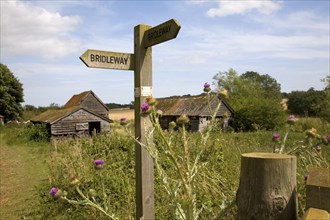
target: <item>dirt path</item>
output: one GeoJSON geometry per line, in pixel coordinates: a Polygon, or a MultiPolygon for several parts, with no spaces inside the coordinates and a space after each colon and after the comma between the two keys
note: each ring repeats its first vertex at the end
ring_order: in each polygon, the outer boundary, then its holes
{"type": "Polygon", "coordinates": [[[0,143],[0,219],[24,219],[32,211],[38,197],[37,186],[47,181],[47,167],[44,159],[40,158],[41,154],[31,147],[21,146],[7,146],[2,140],[0,143]]]}

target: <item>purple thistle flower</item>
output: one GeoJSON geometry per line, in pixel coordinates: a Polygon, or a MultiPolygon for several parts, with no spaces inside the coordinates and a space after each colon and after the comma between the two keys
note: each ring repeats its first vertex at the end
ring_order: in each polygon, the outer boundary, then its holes
{"type": "Polygon", "coordinates": [[[294,119],[297,118],[293,115],[291,115],[287,118],[290,119],[294,119]]]}
{"type": "Polygon", "coordinates": [[[330,143],[330,136],[329,134],[326,138],[329,143],[330,143]]]}
{"type": "Polygon", "coordinates": [[[210,86],[210,84],[206,82],[204,85],[204,88],[209,88],[210,86]]]}
{"type": "Polygon", "coordinates": [[[122,117],[121,119],[120,117],[120,124],[123,126],[127,125],[127,118],[126,117],[122,117]]]}
{"type": "Polygon", "coordinates": [[[273,139],[279,139],[280,138],[280,134],[276,133],[275,132],[272,136],[273,139]]]}
{"type": "Polygon", "coordinates": [[[142,112],[144,113],[148,111],[150,106],[149,105],[148,103],[143,103],[141,107],[142,112]]]}
{"type": "Polygon", "coordinates": [[[104,165],[104,160],[100,159],[99,160],[95,160],[94,163],[94,168],[97,170],[103,169],[104,165]]]}
{"type": "Polygon", "coordinates": [[[304,176],[304,180],[307,181],[308,177],[308,175],[306,173],[304,176]]]}
{"type": "Polygon", "coordinates": [[[287,123],[290,125],[294,125],[297,119],[294,115],[290,115],[287,120],[287,123]]]}
{"type": "Polygon", "coordinates": [[[104,164],[104,160],[100,159],[99,160],[95,160],[94,163],[96,165],[103,165],[104,164]]]}
{"type": "Polygon", "coordinates": [[[55,196],[58,191],[58,188],[54,187],[52,187],[50,191],[51,192],[49,192],[52,197],[56,197],[55,196]]]}
{"type": "Polygon", "coordinates": [[[203,88],[204,92],[208,92],[207,93],[211,91],[210,84],[206,82],[204,85],[204,90],[203,88]]]}

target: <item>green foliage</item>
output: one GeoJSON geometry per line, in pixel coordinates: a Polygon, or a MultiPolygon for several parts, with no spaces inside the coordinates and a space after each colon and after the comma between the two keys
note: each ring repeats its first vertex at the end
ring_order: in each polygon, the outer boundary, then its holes
{"type": "Polygon", "coordinates": [[[273,78],[267,74],[265,75],[259,75],[259,73],[251,71],[247,71],[247,72],[241,75],[240,77],[244,79],[247,79],[255,83],[257,87],[261,88],[263,93],[264,93],[263,96],[270,98],[268,99],[280,100],[281,98],[281,87],[279,83],[273,78]]]}
{"type": "MultiPolygon", "coordinates": [[[[77,178],[80,182],[79,186],[82,192],[87,196],[90,189],[94,189],[96,192],[95,201],[103,207],[108,207],[108,213],[114,213],[122,219],[133,219],[135,211],[135,198],[134,141],[126,136],[111,132],[106,135],[97,135],[92,138],[69,139],[57,140],[52,141],[54,146],[51,153],[50,168],[51,182],[49,186],[48,191],[54,186],[66,191],[70,200],[80,200],[81,198],[74,186],[70,185],[72,178],[77,178]],[[94,160],[102,158],[105,162],[104,170],[94,170],[94,160]]],[[[69,208],[71,214],[78,219],[93,219],[105,219],[104,215],[98,212],[93,208],[86,206],[82,209],[71,205],[67,203],[58,203],[63,211],[69,208]]],[[[68,218],[67,213],[59,214],[56,209],[42,217],[45,219],[53,218],[56,216],[63,216],[63,219],[68,218]]],[[[49,194],[45,196],[49,197],[49,194]]]]}
{"type": "Polygon", "coordinates": [[[322,110],[325,114],[327,107],[324,102],[326,102],[326,95],[324,91],[317,91],[312,88],[311,88],[307,91],[294,91],[289,94],[288,101],[288,109],[290,113],[302,116],[316,117],[320,117],[322,110]]]}
{"type": "Polygon", "coordinates": [[[18,120],[22,114],[22,108],[20,103],[24,101],[23,97],[23,95],[24,97],[22,84],[19,81],[14,75],[8,68],[6,65],[0,63],[0,114],[4,116],[6,121],[13,120],[18,120]]]}
{"type": "Polygon", "coordinates": [[[48,106],[44,107],[38,106],[40,107],[36,107],[32,105],[25,105],[23,108],[23,114],[22,118],[25,120],[29,120],[35,116],[40,114],[48,110],[53,110],[58,109],[60,108],[58,104],[52,103],[48,106]]]}
{"type": "Polygon", "coordinates": [[[45,124],[39,124],[27,123],[24,128],[20,133],[20,135],[24,137],[30,141],[38,142],[42,142],[49,141],[50,139],[51,134],[50,133],[50,128],[45,124]]]}
{"type": "Polygon", "coordinates": [[[324,79],[323,80],[326,84],[326,88],[324,90],[324,95],[325,97],[322,104],[321,105],[320,117],[321,117],[325,120],[330,123],[330,75],[329,75],[324,79]]]}
{"type": "Polygon", "coordinates": [[[214,76],[215,84],[220,88],[226,88],[229,92],[229,99],[228,101],[235,111],[235,115],[234,126],[236,130],[245,131],[253,131],[261,129],[271,130],[282,126],[284,121],[285,113],[280,103],[281,99],[280,86],[274,79],[267,75],[260,75],[255,72],[247,72],[240,77],[235,70],[231,69],[227,72],[220,72],[214,76]]]}
{"type": "MultiPolygon", "coordinates": [[[[39,200],[35,202],[30,214],[25,216],[29,219],[57,219],[61,220],[72,219],[108,219],[105,215],[88,206],[72,205],[62,200],[54,200],[49,194],[50,188],[55,186],[68,192],[67,197],[71,199],[81,199],[75,188],[70,182],[73,177],[80,179],[80,188],[83,193],[88,194],[90,188],[95,189],[97,194],[95,198],[101,205],[105,200],[110,211],[114,213],[120,219],[134,219],[135,211],[135,155],[134,140],[124,132],[123,128],[116,124],[109,134],[77,139],[57,139],[52,141],[52,146],[45,146],[44,143],[29,141],[24,135],[16,135],[21,133],[22,127],[16,125],[0,127],[0,134],[6,144],[22,144],[30,146],[29,151],[35,149],[33,157],[38,158],[38,161],[47,161],[49,166],[49,178],[36,188],[39,193],[39,200]],[[93,162],[96,159],[105,159],[105,165],[103,170],[95,170],[93,162]],[[106,189],[107,199],[103,199],[102,184],[100,173],[103,175],[104,188],[106,189]]],[[[221,133],[211,132],[206,145],[201,144],[201,137],[199,133],[188,133],[189,147],[192,158],[203,150],[200,159],[201,166],[196,178],[197,206],[204,209],[199,219],[235,219],[236,208],[233,203],[238,185],[240,169],[240,154],[250,152],[272,152],[272,131],[260,131],[255,132],[221,133]]],[[[330,134],[330,124],[315,118],[300,118],[295,124],[295,128],[290,134],[286,142],[285,152],[291,151],[297,147],[306,136],[305,130],[315,128],[321,136],[330,134]]],[[[155,181],[156,219],[175,219],[173,212],[173,201],[164,189],[163,182],[160,175],[155,175],[155,181]]],[[[312,157],[303,157],[303,153],[298,156],[297,178],[299,198],[300,216],[302,216],[305,198],[305,185],[304,176],[310,166],[319,166],[312,157]]],[[[164,155],[160,155],[163,167],[172,177],[176,172],[164,155]]],[[[329,164],[330,158],[330,145],[322,145],[321,153],[329,164]]],[[[173,152],[178,156],[183,155],[183,145],[176,145],[173,152]]],[[[180,132],[174,132],[170,135],[175,144],[179,142],[180,132]]],[[[156,135],[154,142],[158,144],[163,143],[156,135]]],[[[287,128],[276,131],[281,134],[285,133],[287,128]]],[[[313,153],[314,148],[309,148],[308,153],[313,153]]],[[[129,123],[128,128],[133,129],[129,123]]],[[[41,171],[35,171],[33,175],[41,171]]]]}

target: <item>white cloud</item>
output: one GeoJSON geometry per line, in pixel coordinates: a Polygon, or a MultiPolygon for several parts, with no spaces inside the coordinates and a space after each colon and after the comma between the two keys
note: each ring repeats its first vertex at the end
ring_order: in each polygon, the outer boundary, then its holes
{"type": "Polygon", "coordinates": [[[271,0],[252,0],[240,1],[230,0],[232,1],[224,0],[220,0],[217,8],[212,8],[207,11],[207,15],[211,17],[221,16],[225,16],[237,14],[244,14],[249,12],[253,10],[255,10],[260,13],[265,14],[270,14],[275,11],[279,9],[281,6],[280,2],[276,2],[271,0]]]}
{"type": "Polygon", "coordinates": [[[30,3],[17,1],[1,1],[1,57],[9,57],[17,55],[34,55],[38,57],[40,56],[44,58],[52,59],[65,56],[74,52],[79,48],[79,42],[74,37],[70,36],[70,32],[74,31],[79,24],[81,19],[77,16],[63,16],[58,13],[53,13],[39,7],[34,6],[30,3]]]}

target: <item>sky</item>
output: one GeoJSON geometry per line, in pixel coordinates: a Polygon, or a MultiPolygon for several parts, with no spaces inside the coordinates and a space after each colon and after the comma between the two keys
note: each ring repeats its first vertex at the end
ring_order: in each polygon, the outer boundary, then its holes
{"type": "Polygon", "coordinates": [[[326,84],[320,80],[330,74],[330,22],[329,18],[330,0],[288,0],[284,1],[270,0],[244,0],[182,1],[178,0],[138,1],[95,1],[89,0],[71,1],[67,0],[17,1],[1,0],[1,53],[0,62],[8,67],[23,85],[25,101],[22,105],[48,106],[53,103],[62,106],[75,94],[91,90],[105,103],[114,103],[127,104],[134,100],[134,71],[126,70],[88,68],[79,58],[87,49],[91,49],[125,53],[134,53],[134,27],[140,24],[156,26],[173,18],[180,22],[181,28],[176,38],[152,47],[152,95],[157,98],[188,94],[195,95],[202,93],[204,82],[213,83],[213,76],[219,72],[226,72],[232,67],[239,75],[252,70],[262,75],[267,74],[276,80],[281,86],[281,92],[306,91],[312,87],[317,90],[323,90],[326,84]]]}

